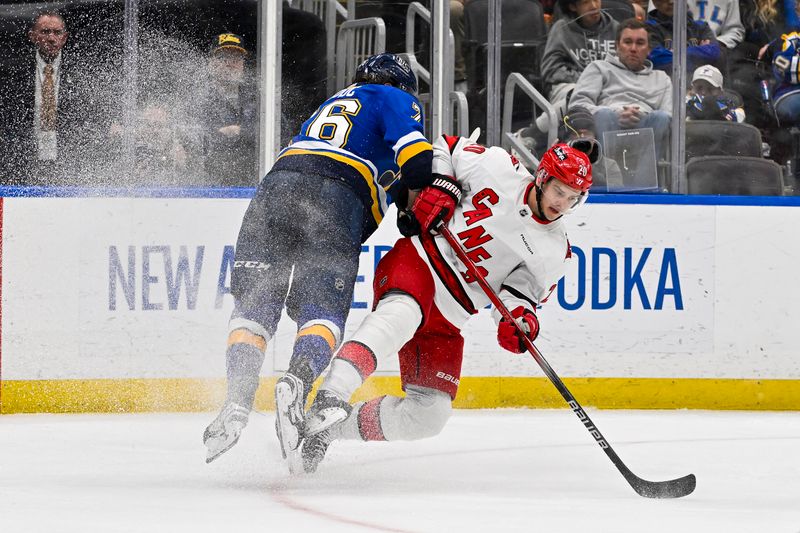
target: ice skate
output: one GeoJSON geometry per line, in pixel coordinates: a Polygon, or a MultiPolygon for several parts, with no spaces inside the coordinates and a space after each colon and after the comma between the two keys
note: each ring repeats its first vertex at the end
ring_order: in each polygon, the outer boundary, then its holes
{"type": "Polygon", "coordinates": [[[249,416],[249,410],[235,403],[227,403],[219,414],[215,419],[206,429],[203,436],[203,441],[207,449],[206,463],[209,463],[231,448],[238,442],[242,429],[247,425],[249,416]]]}
{"type": "Polygon", "coordinates": [[[299,449],[304,423],[304,386],[301,380],[295,376],[287,373],[277,381],[275,390],[276,410],[276,430],[284,459],[288,461],[290,473],[299,473],[302,469],[302,460],[299,449]]]}
{"type": "Polygon", "coordinates": [[[308,438],[323,432],[346,419],[349,415],[352,409],[351,405],[328,390],[320,390],[317,394],[315,399],[306,417],[304,436],[308,438]]]}
{"type": "Polygon", "coordinates": [[[305,438],[302,443],[302,462],[303,470],[307,473],[314,473],[320,463],[324,458],[328,448],[333,439],[330,430],[325,430],[312,436],[305,438]]]}

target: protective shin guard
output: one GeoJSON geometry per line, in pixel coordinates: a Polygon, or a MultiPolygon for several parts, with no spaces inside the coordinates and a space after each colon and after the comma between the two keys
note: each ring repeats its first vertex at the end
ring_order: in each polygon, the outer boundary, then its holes
{"type": "Polygon", "coordinates": [[[313,320],[305,323],[300,327],[296,338],[290,363],[289,372],[301,378],[305,386],[306,394],[311,388],[313,383],[330,363],[334,351],[340,341],[340,327],[328,320],[313,320]]]}
{"type": "Polygon", "coordinates": [[[367,316],[354,334],[351,340],[343,344],[332,363],[330,371],[321,388],[330,391],[343,400],[349,400],[353,393],[376,369],[379,362],[398,352],[401,347],[411,339],[422,320],[422,313],[416,301],[405,293],[394,293],[386,296],[380,301],[375,311],[367,316]]]}
{"type": "Polygon", "coordinates": [[[451,398],[447,393],[426,387],[408,386],[406,397],[384,396],[362,403],[355,404],[350,415],[345,421],[331,429],[333,439],[347,439],[369,441],[417,440],[434,436],[441,432],[452,412],[451,398]]]}
{"type": "Polygon", "coordinates": [[[389,396],[381,403],[380,416],[380,424],[385,440],[415,440],[432,437],[440,433],[452,413],[452,403],[449,394],[435,389],[409,385],[406,389],[406,397],[402,398],[389,396]]]}
{"type": "Polygon", "coordinates": [[[396,353],[412,338],[422,321],[422,312],[416,301],[406,293],[389,293],[381,299],[375,310],[367,316],[352,337],[351,341],[355,341],[367,346],[373,351],[379,361],[383,361],[387,357],[396,353]]]}
{"type": "Polygon", "coordinates": [[[259,373],[265,357],[265,352],[254,345],[243,343],[236,343],[229,346],[226,353],[228,386],[227,403],[232,402],[251,410],[259,383],[259,373]]]}

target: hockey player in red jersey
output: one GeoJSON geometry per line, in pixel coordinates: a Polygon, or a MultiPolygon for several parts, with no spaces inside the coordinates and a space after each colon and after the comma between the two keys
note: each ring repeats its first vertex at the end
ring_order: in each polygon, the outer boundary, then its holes
{"type": "MultiPolygon", "coordinates": [[[[314,472],[331,442],[337,439],[380,440],[413,440],[437,435],[448,420],[459,383],[464,341],[460,331],[469,317],[490,302],[436,228],[445,223],[532,341],[540,331],[535,309],[546,300],[562,276],[571,253],[562,217],[586,201],[592,180],[590,159],[582,152],[565,144],[554,145],[543,157],[534,177],[512,155],[497,147],[486,148],[466,138],[444,136],[434,142],[434,182],[421,191],[412,207],[420,234],[400,239],[379,263],[374,277],[374,308],[348,342],[342,345],[304,421],[302,450],[304,470],[314,472]],[[406,397],[384,396],[350,406],[351,395],[386,357],[399,352],[401,378],[406,397]]],[[[517,354],[525,351],[517,329],[494,312],[499,345],[517,354]]]]}

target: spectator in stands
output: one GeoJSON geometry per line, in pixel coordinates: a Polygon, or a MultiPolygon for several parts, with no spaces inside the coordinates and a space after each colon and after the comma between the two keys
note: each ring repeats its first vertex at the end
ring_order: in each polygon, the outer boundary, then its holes
{"type": "Polygon", "coordinates": [[[624,129],[653,128],[657,157],[662,157],[664,147],[668,145],[672,105],[672,84],[665,72],[655,70],[647,58],[650,51],[646,23],[630,18],[619,25],[615,53],[609,53],[605,59],[593,61],[583,70],[570,100],[570,107],[581,106],[587,108],[594,116],[597,136],[602,139],[603,132],[624,129]]]}
{"type": "Polygon", "coordinates": [[[572,107],[566,113],[559,128],[558,138],[563,142],[573,145],[588,155],[592,164],[592,171],[593,181],[592,188],[593,192],[611,192],[623,186],[623,178],[622,173],[617,162],[604,156],[600,144],[596,138],[595,121],[590,111],[582,107],[572,107]],[[579,145],[584,142],[584,146],[579,145]]]}
{"type": "Polygon", "coordinates": [[[795,176],[800,177],[800,167],[798,167],[800,155],[793,145],[791,127],[800,125],[800,32],[789,32],[761,48],[758,58],[771,65],[772,70],[771,97],[769,101],[776,121],[770,129],[768,137],[771,148],[770,158],[783,165],[790,157],[795,160],[795,176]]]}
{"type": "Polygon", "coordinates": [[[743,109],[723,93],[723,75],[715,66],[705,65],[696,69],[693,75],[691,87],[686,96],[686,120],[725,120],[733,122],[744,122],[745,114],[743,109]]]}
{"type": "Polygon", "coordinates": [[[200,120],[202,125],[204,166],[210,183],[226,186],[255,186],[258,181],[256,165],[256,136],[258,127],[257,98],[255,83],[246,67],[246,59],[249,54],[240,36],[230,33],[224,33],[214,37],[208,62],[209,70],[209,80],[200,108],[200,120]]]}
{"type": "MultiPolygon", "coordinates": [[[[180,100],[186,96],[182,93],[168,95],[161,91],[151,89],[140,92],[136,106],[132,130],[126,130],[122,121],[113,121],[109,127],[107,139],[103,152],[105,159],[102,170],[106,178],[104,184],[129,187],[134,186],[183,186],[206,185],[202,170],[203,160],[198,140],[193,139],[183,117],[180,100]],[[133,158],[131,167],[125,155],[128,140],[132,144],[133,158]],[[134,133],[130,139],[126,138],[126,131],[134,133]]],[[[203,111],[199,98],[195,94],[197,111],[203,111]]]]}
{"type": "Polygon", "coordinates": [[[800,19],[797,13],[798,6],[796,0],[740,0],[740,13],[745,32],[744,41],[729,53],[729,70],[726,76],[728,86],[742,95],[748,122],[761,129],[765,137],[769,138],[775,126],[772,110],[765,106],[761,95],[760,84],[761,79],[771,79],[771,66],[760,62],[763,46],[784,35],[800,29],[800,19]]]}
{"type": "Polygon", "coordinates": [[[135,175],[138,183],[149,185],[185,185],[187,180],[185,174],[189,168],[190,156],[179,137],[170,105],[166,104],[163,98],[145,99],[137,111],[135,146],[135,175]]]}
{"type": "MultiPolygon", "coordinates": [[[[674,0],[653,0],[654,10],[649,11],[647,21],[650,38],[651,51],[649,57],[654,69],[666,71],[671,76],[673,57],[673,22],[674,0]]],[[[687,13],[687,28],[686,32],[687,42],[687,70],[692,73],[699,65],[710,64],[719,65],[721,61],[721,50],[713,31],[706,23],[694,20],[691,13],[687,13]]]]}
{"type": "Polygon", "coordinates": [[[745,31],[740,16],[739,0],[688,0],[688,9],[696,21],[705,22],[713,31],[722,50],[733,49],[744,39],[745,31]]]}
{"type": "MultiPolygon", "coordinates": [[[[558,0],[558,9],[565,15],[555,21],[549,31],[542,61],[542,77],[545,81],[547,97],[555,109],[559,123],[567,108],[570,96],[578,79],[586,66],[592,61],[603,58],[607,53],[615,51],[616,31],[619,23],[607,13],[600,10],[601,0],[558,0]]],[[[546,133],[549,128],[549,116],[542,112],[531,126],[519,130],[517,134],[526,146],[533,152],[542,152],[546,147],[546,133]]]]}
{"type": "Polygon", "coordinates": [[[646,2],[639,2],[641,1],[632,0],[631,2],[634,9],[634,15],[636,19],[641,21],[645,21],[647,17],[647,12],[646,7],[642,4],[644,3],[646,6],[646,2]]]}
{"type": "MultiPolygon", "coordinates": [[[[558,0],[560,9],[568,16],[555,22],[549,32],[542,61],[542,75],[548,86],[547,96],[549,101],[562,115],[575,84],[586,66],[592,61],[604,58],[606,53],[615,51],[615,40],[618,23],[608,14],[600,11],[601,0],[558,0]]],[[[540,130],[546,131],[546,124],[539,123],[541,116],[537,121],[540,130]]]]}
{"type": "Polygon", "coordinates": [[[771,91],[771,99],[776,117],[781,125],[800,125],[800,32],[791,32],[782,36],[763,47],[758,58],[771,63],[774,79],[774,86],[771,91]]]}
{"type": "MultiPolygon", "coordinates": [[[[800,30],[800,17],[796,0],[740,0],[740,15],[745,31],[744,42],[751,43],[757,50],[764,45],[778,38],[784,33],[800,30]]],[[[757,57],[753,52],[752,59],[757,57]]]]}
{"type": "Polygon", "coordinates": [[[26,36],[34,48],[19,58],[8,58],[0,75],[0,122],[3,126],[3,134],[0,138],[0,166],[3,170],[3,184],[48,184],[58,174],[58,168],[86,138],[93,130],[85,125],[90,115],[80,98],[88,91],[86,84],[81,87],[80,69],[76,56],[63,50],[69,36],[63,16],[54,11],[41,11],[35,17],[26,36]]]}

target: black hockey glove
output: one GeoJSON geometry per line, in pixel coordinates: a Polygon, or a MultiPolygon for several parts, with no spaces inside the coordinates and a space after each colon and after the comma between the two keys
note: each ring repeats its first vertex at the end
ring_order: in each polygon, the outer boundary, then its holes
{"type": "Polygon", "coordinates": [[[398,209],[397,226],[401,234],[405,237],[409,237],[420,234],[421,229],[419,222],[410,207],[405,209],[398,209]]]}

